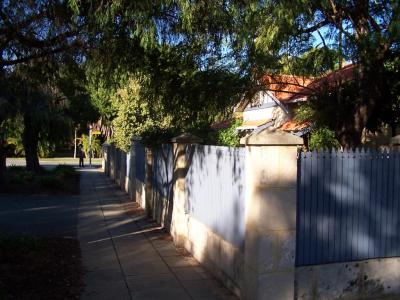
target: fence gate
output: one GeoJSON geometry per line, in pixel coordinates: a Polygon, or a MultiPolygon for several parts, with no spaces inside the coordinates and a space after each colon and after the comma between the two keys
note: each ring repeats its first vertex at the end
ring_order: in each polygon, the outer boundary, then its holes
{"type": "Polygon", "coordinates": [[[327,152],[329,151],[300,153],[298,163],[298,185],[296,265],[299,266],[360,260],[372,258],[400,256],[400,204],[400,153],[394,152],[362,151],[327,152]]]}

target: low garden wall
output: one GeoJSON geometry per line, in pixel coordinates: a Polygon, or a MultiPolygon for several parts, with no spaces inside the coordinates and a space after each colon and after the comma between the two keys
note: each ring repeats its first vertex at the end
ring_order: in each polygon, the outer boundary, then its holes
{"type": "Polygon", "coordinates": [[[397,230],[400,218],[400,193],[397,194],[400,171],[400,154],[364,153],[359,157],[353,152],[333,153],[324,152],[299,155],[299,147],[303,140],[295,136],[266,130],[242,139],[246,147],[236,148],[199,145],[200,140],[188,135],[177,137],[172,142],[152,149],[144,147],[138,140],[133,140],[130,152],[125,154],[111,145],[104,145],[103,171],[145,209],[147,215],[170,232],[176,246],[185,248],[239,298],[248,300],[327,299],[398,299],[400,295],[400,259],[396,257],[400,235],[397,230]],[[372,171],[376,169],[381,172],[379,176],[372,171]],[[363,185],[369,180],[372,185],[363,185]],[[368,232],[363,224],[368,224],[368,232]]]}

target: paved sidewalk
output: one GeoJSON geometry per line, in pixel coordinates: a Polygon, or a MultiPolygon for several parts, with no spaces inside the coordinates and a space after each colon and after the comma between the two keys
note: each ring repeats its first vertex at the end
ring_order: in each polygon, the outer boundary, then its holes
{"type": "Polygon", "coordinates": [[[99,169],[90,169],[82,171],[81,182],[81,198],[79,210],[78,235],[81,245],[84,267],[86,271],[85,280],[86,287],[82,299],[113,299],[117,300],[130,299],[162,299],[166,300],[195,299],[238,299],[233,296],[223,287],[191,257],[180,255],[176,250],[169,236],[165,234],[152,224],[127,215],[124,209],[126,195],[117,189],[111,183],[99,169]]]}

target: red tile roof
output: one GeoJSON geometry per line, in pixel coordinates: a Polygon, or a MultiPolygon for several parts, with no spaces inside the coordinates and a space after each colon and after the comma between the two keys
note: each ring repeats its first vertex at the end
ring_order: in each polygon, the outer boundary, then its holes
{"type": "Polygon", "coordinates": [[[286,131],[300,131],[310,126],[312,123],[308,121],[299,121],[292,120],[288,121],[279,127],[279,129],[286,131]]]}
{"type": "Polygon", "coordinates": [[[303,98],[307,99],[307,97],[319,89],[329,87],[333,87],[338,85],[342,82],[354,79],[355,71],[355,64],[350,64],[340,69],[331,72],[319,78],[305,77],[286,75],[276,75],[278,76],[267,75],[263,77],[263,82],[267,85],[267,89],[279,100],[283,102],[298,100],[303,98]]]}
{"type": "Polygon", "coordinates": [[[225,120],[217,122],[216,122],[212,124],[211,124],[210,128],[214,130],[226,129],[227,128],[232,124],[232,120],[225,120]]]}
{"type": "Polygon", "coordinates": [[[307,87],[315,79],[311,78],[303,77],[287,75],[279,75],[275,76],[267,75],[263,77],[263,82],[267,85],[268,89],[278,100],[282,101],[286,101],[290,100],[294,96],[298,95],[307,96],[312,92],[307,87]]]}

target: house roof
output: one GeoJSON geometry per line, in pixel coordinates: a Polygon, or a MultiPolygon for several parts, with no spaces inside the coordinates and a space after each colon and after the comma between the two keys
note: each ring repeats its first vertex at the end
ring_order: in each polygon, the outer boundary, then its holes
{"type": "Polygon", "coordinates": [[[330,72],[323,76],[318,78],[287,75],[276,75],[278,76],[267,75],[263,77],[263,81],[267,86],[267,88],[279,101],[284,102],[297,101],[302,99],[306,100],[308,96],[319,89],[329,87],[333,87],[338,85],[342,82],[352,80],[355,74],[355,64],[349,64],[338,70],[330,72]]]}
{"type": "Polygon", "coordinates": [[[253,129],[266,124],[273,121],[272,119],[260,119],[262,120],[258,120],[244,121],[241,126],[240,126],[236,129],[239,130],[253,129]]]}
{"type": "Polygon", "coordinates": [[[338,85],[343,82],[353,80],[355,76],[355,71],[356,65],[352,64],[349,64],[338,70],[330,72],[324,76],[318,78],[311,83],[309,87],[313,89],[317,89],[328,86],[330,87],[334,87],[338,85]]]}
{"type": "Polygon", "coordinates": [[[211,129],[216,130],[224,129],[228,128],[232,123],[232,120],[225,120],[217,122],[216,122],[210,125],[211,129]]]}
{"type": "Polygon", "coordinates": [[[290,100],[296,95],[301,95],[308,96],[311,92],[307,87],[315,78],[302,77],[298,76],[286,75],[275,75],[277,76],[269,75],[265,75],[262,80],[267,86],[269,91],[271,92],[274,97],[283,102],[290,100]]]}
{"type": "Polygon", "coordinates": [[[309,121],[303,121],[289,120],[280,126],[279,129],[283,130],[284,131],[301,131],[305,129],[311,125],[312,123],[309,121]]]}

